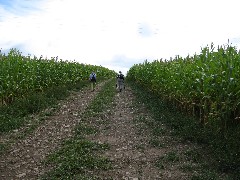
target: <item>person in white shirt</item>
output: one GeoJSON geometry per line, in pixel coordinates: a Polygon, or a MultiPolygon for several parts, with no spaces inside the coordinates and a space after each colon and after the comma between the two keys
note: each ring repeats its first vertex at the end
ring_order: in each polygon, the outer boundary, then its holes
{"type": "Polygon", "coordinates": [[[119,73],[117,76],[117,87],[120,93],[123,89],[124,87],[124,76],[120,70],[119,73]]]}

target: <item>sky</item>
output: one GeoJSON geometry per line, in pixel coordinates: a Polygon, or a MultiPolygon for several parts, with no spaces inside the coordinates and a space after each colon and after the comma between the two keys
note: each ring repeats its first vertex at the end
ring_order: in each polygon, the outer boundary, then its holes
{"type": "Polygon", "coordinates": [[[147,59],[149,62],[159,59],[169,59],[178,55],[185,57],[188,55],[199,54],[202,48],[212,43],[216,46],[230,43],[238,48],[240,44],[240,25],[239,21],[240,13],[239,9],[240,5],[240,0],[0,0],[0,48],[2,52],[6,53],[12,48],[16,48],[25,55],[42,56],[47,58],[56,57],[63,60],[74,61],[81,63],[96,65],[100,65],[116,71],[121,71],[126,74],[129,69],[135,64],[142,63],[147,59]]]}

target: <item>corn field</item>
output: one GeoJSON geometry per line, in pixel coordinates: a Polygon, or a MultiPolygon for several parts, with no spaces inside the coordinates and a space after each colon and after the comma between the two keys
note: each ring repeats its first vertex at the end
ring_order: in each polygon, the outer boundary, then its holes
{"type": "Polygon", "coordinates": [[[226,129],[231,124],[239,123],[240,113],[240,53],[235,46],[228,45],[218,46],[216,49],[212,43],[211,45],[201,49],[200,54],[196,54],[183,58],[177,55],[175,58],[168,61],[162,59],[151,62],[146,61],[140,64],[137,64],[131,67],[128,73],[128,78],[159,95],[159,97],[179,108],[179,109],[200,119],[200,122],[205,125],[209,125],[213,127],[217,127],[217,130],[226,129]]]}
{"type": "Polygon", "coordinates": [[[29,56],[23,56],[22,53],[15,49],[11,49],[7,55],[0,53],[0,96],[1,104],[7,104],[15,98],[23,97],[27,95],[32,92],[41,91],[52,86],[57,86],[71,83],[75,83],[79,81],[87,80],[89,78],[89,74],[93,71],[96,72],[98,77],[109,78],[114,76],[115,72],[106,68],[99,66],[90,65],[82,64],[75,62],[59,60],[57,58],[45,59],[36,57],[32,58],[29,56]]]}

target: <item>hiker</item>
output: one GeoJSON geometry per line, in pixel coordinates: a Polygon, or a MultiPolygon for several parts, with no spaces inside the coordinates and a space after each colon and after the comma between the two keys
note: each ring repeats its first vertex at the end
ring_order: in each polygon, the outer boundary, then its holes
{"type": "Polygon", "coordinates": [[[90,75],[89,79],[91,83],[91,91],[94,91],[95,89],[96,80],[96,76],[95,72],[92,72],[90,75]]]}
{"type": "Polygon", "coordinates": [[[117,76],[117,84],[116,85],[118,90],[121,92],[124,87],[124,76],[120,70],[119,73],[117,76]]]}

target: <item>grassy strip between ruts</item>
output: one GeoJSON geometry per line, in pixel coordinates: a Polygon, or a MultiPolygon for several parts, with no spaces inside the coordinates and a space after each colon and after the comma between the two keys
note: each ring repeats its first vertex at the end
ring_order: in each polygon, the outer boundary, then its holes
{"type": "MultiPolygon", "coordinates": [[[[153,116],[156,122],[152,124],[146,121],[146,125],[151,127],[153,131],[152,133],[156,136],[157,134],[162,135],[163,131],[158,129],[158,125],[156,123],[162,124],[163,123],[170,127],[172,135],[179,137],[184,141],[189,141],[200,144],[201,149],[196,149],[190,150],[181,155],[192,162],[196,162],[200,166],[196,166],[189,164],[182,166],[183,170],[188,170],[194,173],[193,174],[192,179],[219,179],[219,175],[223,174],[222,178],[227,179],[240,179],[240,165],[239,167],[240,161],[239,134],[240,132],[235,130],[229,130],[225,137],[220,136],[212,131],[207,127],[203,127],[192,117],[187,116],[183,114],[177,110],[170,104],[161,101],[159,97],[137,85],[133,82],[128,82],[134,91],[134,95],[135,94],[138,101],[144,104],[153,116]],[[158,131],[161,133],[156,133],[158,131]]],[[[163,167],[166,160],[167,155],[164,159],[159,160],[157,166],[163,167]]],[[[153,145],[158,145],[159,147],[159,142],[155,142],[153,138],[153,145]]],[[[177,160],[176,153],[174,154],[170,154],[172,158],[172,155],[177,160]]]]}
{"type": "Polygon", "coordinates": [[[111,168],[111,164],[109,160],[99,155],[103,151],[110,147],[106,144],[101,144],[87,140],[85,137],[87,135],[97,133],[98,130],[93,127],[87,123],[88,119],[92,118],[97,119],[103,112],[109,108],[111,103],[116,93],[114,85],[115,81],[111,80],[103,86],[101,91],[97,94],[95,98],[90,104],[84,113],[81,115],[83,120],[76,127],[75,132],[75,136],[68,140],[64,141],[62,147],[56,152],[48,156],[47,160],[44,162],[47,166],[50,165],[56,167],[43,176],[42,179],[94,179],[98,177],[89,177],[88,172],[101,169],[104,170],[111,168]]]}
{"type": "MultiPolygon", "coordinates": [[[[7,106],[0,106],[0,135],[4,134],[11,133],[11,131],[18,132],[16,137],[13,138],[20,139],[24,138],[27,134],[31,133],[34,129],[46,119],[46,117],[51,115],[57,107],[58,101],[66,99],[70,95],[70,91],[78,91],[88,86],[89,86],[89,81],[80,81],[76,83],[61,86],[52,87],[42,92],[34,93],[26,98],[18,99],[11,104],[7,106]],[[20,132],[17,130],[22,127],[24,130],[20,132]]],[[[4,152],[9,146],[9,142],[0,142],[0,154],[4,152]]],[[[98,82],[104,81],[104,79],[99,77],[98,82]]],[[[14,142],[14,139],[10,140],[14,142]]]]}
{"type": "Polygon", "coordinates": [[[11,104],[7,106],[0,106],[0,134],[3,133],[16,129],[24,125],[27,116],[36,113],[38,113],[44,109],[47,108],[53,104],[55,104],[59,100],[65,99],[69,95],[69,91],[72,90],[77,90],[81,89],[87,85],[87,82],[83,81],[82,81],[75,84],[64,85],[60,87],[59,86],[50,88],[45,90],[46,91],[33,93],[32,94],[24,98],[20,99],[18,99],[11,104]]]}
{"type": "MultiPolygon", "coordinates": [[[[46,117],[51,115],[53,111],[57,108],[57,103],[61,100],[66,99],[69,95],[71,91],[78,91],[88,85],[88,81],[81,81],[74,84],[70,84],[59,87],[52,87],[47,89],[43,92],[34,93],[25,98],[18,99],[11,104],[7,106],[0,106],[0,135],[11,133],[10,131],[19,132],[17,136],[13,138],[19,139],[23,138],[28,134],[32,132],[46,117]],[[25,127],[23,131],[20,132],[17,130],[22,127],[25,127]],[[32,118],[36,116],[38,118],[32,118]]],[[[5,143],[0,143],[0,154],[4,152],[9,147],[9,142],[5,143]]],[[[14,142],[14,139],[10,140],[14,142]]]]}

